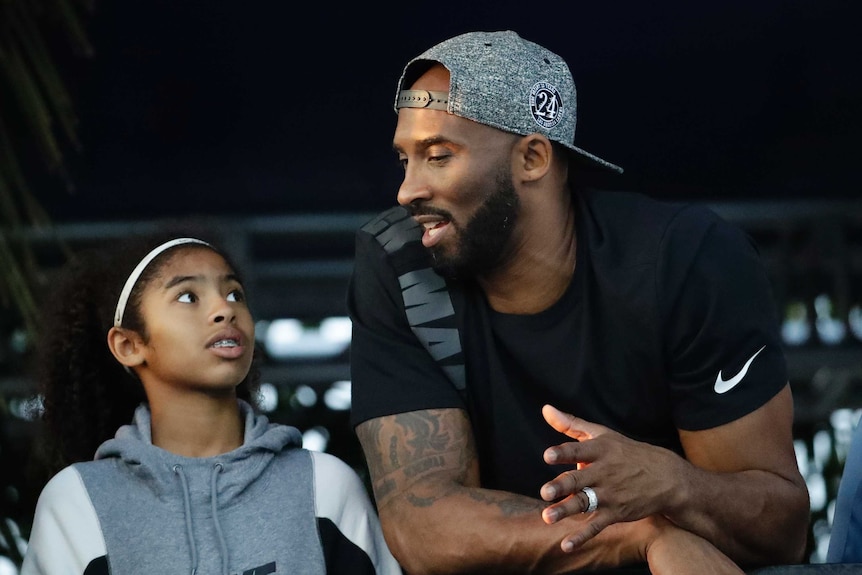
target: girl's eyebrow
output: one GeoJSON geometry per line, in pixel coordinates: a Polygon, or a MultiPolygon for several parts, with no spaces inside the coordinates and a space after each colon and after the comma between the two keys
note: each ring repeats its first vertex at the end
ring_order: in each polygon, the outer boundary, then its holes
{"type": "Polygon", "coordinates": [[[175,276],[169,281],[165,284],[164,289],[169,289],[177,285],[185,282],[199,280],[202,276],[175,276]]]}
{"type": "MultiPolygon", "coordinates": [[[[200,275],[188,275],[186,276],[175,276],[165,284],[164,289],[169,289],[181,283],[199,281],[204,277],[200,275]]],[[[233,281],[241,285],[243,284],[238,275],[231,273],[232,274],[227,274],[221,277],[222,282],[226,282],[233,281]]]]}

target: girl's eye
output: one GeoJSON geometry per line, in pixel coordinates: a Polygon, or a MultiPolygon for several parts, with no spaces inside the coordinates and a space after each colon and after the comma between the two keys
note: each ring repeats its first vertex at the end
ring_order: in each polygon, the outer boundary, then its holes
{"type": "Polygon", "coordinates": [[[197,296],[190,292],[185,292],[180,294],[176,301],[183,303],[193,303],[197,301],[197,296]]]}
{"type": "Polygon", "coordinates": [[[241,302],[245,301],[245,296],[241,289],[236,289],[228,293],[227,300],[231,302],[241,302]]]}

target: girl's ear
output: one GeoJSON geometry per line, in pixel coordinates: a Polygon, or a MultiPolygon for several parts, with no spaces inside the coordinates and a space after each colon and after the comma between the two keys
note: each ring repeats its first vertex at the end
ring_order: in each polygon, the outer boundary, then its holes
{"type": "Polygon", "coordinates": [[[145,359],[143,353],[143,342],[140,337],[136,332],[122,328],[112,327],[109,331],[107,337],[107,343],[110,350],[119,363],[129,368],[143,364],[145,359]]]}

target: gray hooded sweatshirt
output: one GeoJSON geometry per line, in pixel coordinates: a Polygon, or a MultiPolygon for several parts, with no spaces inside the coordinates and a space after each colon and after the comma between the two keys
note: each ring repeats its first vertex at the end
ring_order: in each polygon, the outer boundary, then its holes
{"type": "Polygon", "coordinates": [[[332,455],[301,449],[301,435],[296,428],[273,423],[240,400],[245,426],[244,444],[234,451],[213,457],[191,458],[175,455],[151,444],[150,412],[144,404],[137,409],[132,424],[121,427],[113,438],[100,446],[93,461],[71,465],[52,478],[40,494],[21,575],[139,574],[262,575],[273,573],[304,574],[373,574],[400,575],[401,571],[384,542],[377,515],[358,475],[345,463],[332,455]]]}

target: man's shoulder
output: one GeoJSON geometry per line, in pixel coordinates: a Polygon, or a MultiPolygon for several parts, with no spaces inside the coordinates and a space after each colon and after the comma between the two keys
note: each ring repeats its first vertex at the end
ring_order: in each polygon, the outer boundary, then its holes
{"type": "Polygon", "coordinates": [[[641,193],[625,191],[581,190],[578,195],[580,207],[583,213],[579,219],[586,228],[592,249],[606,249],[640,258],[655,256],[658,249],[672,247],[680,242],[696,241],[717,224],[722,225],[722,221],[717,214],[703,204],[662,200],[641,193]]]}
{"type": "Polygon", "coordinates": [[[706,222],[714,221],[718,216],[705,205],[691,202],[665,200],[653,197],[640,192],[626,191],[614,191],[594,189],[583,189],[577,193],[584,204],[595,216],[603,221],[612,222],[622,228],[627,228],[632,225],[647,226],[667,226],[682,215],[686,218],[706,222]]]}

